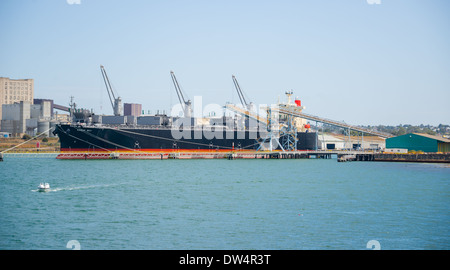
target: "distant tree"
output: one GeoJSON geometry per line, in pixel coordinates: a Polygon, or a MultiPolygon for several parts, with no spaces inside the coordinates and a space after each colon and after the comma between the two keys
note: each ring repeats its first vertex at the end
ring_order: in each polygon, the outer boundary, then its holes
{"type": "Polygon", "coordinates": [[[423,134],[424,133],[432,135],[436,135],[437,133],[429,128],[424,128],[423,130],[423,134]]]}
{"type": "Polygon", "coordinates": [[[407,134],[406,133],[406,129],[402,126],[401,126],[397,128],[396,135],[398,136],[407,134]]]}

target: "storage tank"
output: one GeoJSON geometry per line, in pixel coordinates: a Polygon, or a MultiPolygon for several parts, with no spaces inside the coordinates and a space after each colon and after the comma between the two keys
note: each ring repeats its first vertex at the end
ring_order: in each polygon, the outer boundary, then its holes
{"type": "Polygon", "coordinates": [[[49,132],[49,137],[55,137],[57,136],[53,134],[53,132],[55,129],[57,122],[58,121],[50,121],[49,124],[50,124],[49,128],[51,128],[49,132]]]}
{"type": "Polygon", "coordinates": [[[38,121],[38,131],[37,129],[38,134],[45,132],[45,133],[41,135],[49,137],[49,133],[50,123],[49,121],[38,121]]]}

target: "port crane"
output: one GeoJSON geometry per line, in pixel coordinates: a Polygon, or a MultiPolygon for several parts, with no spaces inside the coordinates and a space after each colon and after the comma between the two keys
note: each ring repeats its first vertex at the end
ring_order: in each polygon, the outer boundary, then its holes
{"type": "Polygon", "coordinates": [[[259,122],[264,124],[267,129],[268,133],[265,138],[259,138],[258,140],[260,144],[258,150],[262,149],[271,151],[279,146],[283,151],[288,150],[292,150],[289,148],[285,150],[286,146],[281,144],[278,138],[279,136],[280,138],[279,121],[272,121],[279,116],[273,116],[278,112],[272,111],[271,107],[267,109],[267,118],[262,117],[257,113],[253,111],[254,107],[252,102],[248,103],[240,86],[235,76],[232,74],[232,79],[242,105],[243,109],[233,105],[229,104],[225,107],[241,114],[247,118],[252,118],[259,122]]]}
{"type": "Polygon", "coordinates": [[[191,100],[187,99],[189,100],[186,101],[182,91],[177,80],[175,75],[173,71],[170,71],[171,76],[173,83],[175,87],[176,92],[181,105],[184,113],[184,117],[191,117],[192,115],[192,105],[191,100]]]}
{"type": "Polygon", "coordinates": [[[117,99],[111,86],[111,84],[103,65],[100,65],[100,67],[105,84],[114,114],[116,116],[122,116],[123,114],[122,105],[122,101],[120,97],[118,95],[117,99]]]}
{"type": "Polygon", "coordinates": [[[252,102],[248,103],[244,96],[244,94],[240,87],[239,83],[234,75],[232,75],[232,79],[234,84],[243,108],[241,108],[233,104],[228,104],[224,107],[230,110],[240,114],[246,117],[254,119],[258,122],[267,125],[268,122],[266,118],[262,117],[252,110],[254,109],[254,106],[252,102]]]}
{"type": "Polygon", "coordinates": [[[251,103],[249,104],[245,98],[244,94],[235,76],[233,75],[232,74],[232,79],[239,98],[241,102],[243,109],[239,111],[243,111],[242,116],[244,117],[240,120],[242,120],[242,125],[245,126],[245,119],[248,119],[251,112],[252,108],[251,108],[253,104],[251,103]]]}
{"type": "Polygon", "coordinates": [[[251,105],[252,103],[248,104],[246,100],[243,91],[241,89],[239,84],[235,76],[233,75],[232,74],[232,79],[235,86],[237,92],[242,105],[243,105],[243,108],[247,110],[251,110],[251,105]]]}

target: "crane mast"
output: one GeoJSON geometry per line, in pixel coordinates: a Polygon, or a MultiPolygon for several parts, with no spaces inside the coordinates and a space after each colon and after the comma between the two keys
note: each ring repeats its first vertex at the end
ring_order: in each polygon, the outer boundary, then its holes
{"type": "Polygon", "coordinates": [[[122,101],[120,97],[116,97],[113,90],[109,79],[105,69],[103,65],[100,66],[100,67],[105,84],[114,114],[116,116],[122,116],[123,114],[122,105],[122,101]]]}
{"type": "Polygon", "coordinates": [[[239,98],[244,109],[245,110],[250,111],[254,109],[254,104],[251,102],[250,101],[249,104],[245,98],[244,94],[236,78],[233,74],[232,76],[232,79],[239,97],[239,98]]]}
{"type": "Polygon", "coordinates": [[[180,103],[184,113],[184,117],[191,117],[192,113],[192,106],[191,100],[188,99],[187,102],[185,99],[175,75],[173,71],[170,72],[173,83],[175,87],[176,92],[180,103]]]}
{"type": "Polygon", "coordinates": [[[247,101],[246,101],[242,91],[238,82],[235,76],[233,75],[232,74],[232,79],[238,94],[240,100],[242,105],[243,105],[244,109],[248,109],[248,105],[247,101]]]}

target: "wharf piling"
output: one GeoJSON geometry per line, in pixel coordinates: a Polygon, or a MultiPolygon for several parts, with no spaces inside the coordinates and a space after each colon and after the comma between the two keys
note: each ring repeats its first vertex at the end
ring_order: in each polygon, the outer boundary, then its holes
{"type": "Polygon", "coordinates": [[[355,156],[355,160],[358,161],[374,161],[374,154],[358,154],[355,156]]]}
{"type": "Polygon", "coordinates": [[[416,154],[405,154],[371,153],[359,153],[361,154],[349,155],[338,155],[338,162],[353,161],[374,161],[397,162],[422,162],[427,163],[425,162],[438,163],[450,163],[450,154],[436,154],[432,153],[416,154]]]}
{"type": "MultiPolygon", "coordinates": [[[[108,153],[60,153],[56,159],[83,159],[87,160],[92,159],[177,159],[226,159],[230,160],[241,159],[330,159],[337,155],[337,162],[360,161],[374,161],[397,162],[421,162],[444,163],[450,163],[450,153],[398,154],[355,151],[291,151],[287,152],[277,151],[245,151],[217,152],[213,151],[209,152],[158,152],[152,153],[140,152],[108,153]]],[[[0,154],[0,162],[3,158],[0,154]]]]}
{"type": "Polygon", "coordinates": [[[356,155],[353,155],[346,154],[342,155],[338,155],[338,162],[342,162],[355,161],[356,159],[356,155]]]}
{"type": "Polygon", "coordinates": [[[450,153],[444,153],[440,154],[436,153],[411,154],[401,154],[381,153],[372,154],[372,159],[369,161],[376,161],[399,162],[413,162],[434,163],[450,163],[450,153]]]}
{"type": "Polygon", "coordinates": [[[435,163],[450,163],[450,153],[440,154],[433,153],[415,154],[402,154],[380,153],[358,153],[353,155],[346,154],[342,154],[338,155],[338,162],[357,161],[367,161],[390,162],[412,162],[435,163]]]}
{"type": "Polygon", "coordinates": [[[338,162],[357,161],[367,161],[390,162],[411,162],[434,163],[450,163],[450,153],[443,153],[439,154],[435,153],[411,154],[402,154],[380,153],[357,153],[353,154],[338,154],[338,162]]]}
{"type": "Polygon", "coordinates": [[[332,155],[336,155],[338,153],[322,151],[291,151],[287,152],[277,151],[242,151],[220,152],[210,151],[212,152],[184,152],[180,151],[180,152],[114,152],[109,153],[107,152],[91,152],[87,153],[81,152],[66,152],[60,153],[57,157],[57,159],[82,159],[86,160],[95,159],[169,159],[226,159],[230,160],[241,159],[308,159],[312,158],[319,159],[331,159],[332,155]]]}

